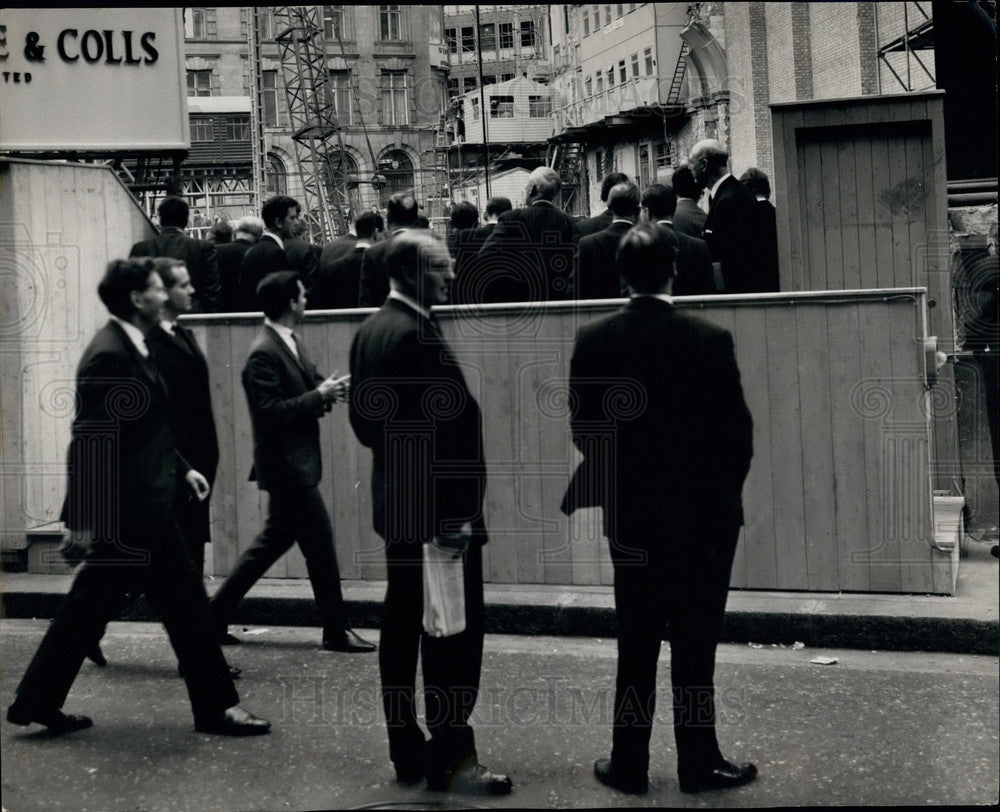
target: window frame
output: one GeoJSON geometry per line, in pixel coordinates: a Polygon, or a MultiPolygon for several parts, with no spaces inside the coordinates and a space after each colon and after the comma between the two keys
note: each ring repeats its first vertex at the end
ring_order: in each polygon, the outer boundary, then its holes
{"type": "Polygon", "coordinates": [[[494,95],[489,98],[490,119],[514,119],[514,114],[515,100],[514,95],[494,95]]]}
{"type": "Polygon", "coordinates": [[[214,121],[213,117],[205,118],[198,117],[189,119],[189,135],[192,144],[212,143],[215,141],[214,128],[214,121]],[[207,133],[208,137],[199,137],[207,133]]]}
{"type": "Polygon", "coordinates": [[[402,7],[398,4],[378,5],[379,42],[399,42],[404,40],[403,32],[402,7]]]}

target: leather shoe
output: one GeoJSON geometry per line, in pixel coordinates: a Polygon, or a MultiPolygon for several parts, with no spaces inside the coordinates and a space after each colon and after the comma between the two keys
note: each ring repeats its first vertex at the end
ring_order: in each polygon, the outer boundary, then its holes
{"type": "Polygon", "coordinates": [[[100,647],[99,643],[95,643],[93,647],[87,652],[86,657],[100,667],[104,667],[107,666],[107,661],[100,647]]]}
{"type": "Polygon", "coordinates": [[[611,759],[600,759],[594,762],[594,775],[604,785],[628,794],[641,795],[648,793],[648,776],[644,774],[632,776],[627,776],[614,769],[611,759]]]}
{"type": "Polygon", "coordinates": [[[234,706],[227,709],[216,718],[205,722],[196,723],[195,728],[196,732],[232,736],[249,736],[266,734],[270,731],[271,723],[248,712],[238,706],[234,706]]]}
{"type": "Polygon", "coordinates": [[[64,734],[92,727],[92,720],[87,716],[65,714],[59,709],[43,712],[32,712],[19,709],[16,704],[12,704],[7,710],[7,721],[22,726],[38,723],[48,728],[53,734],[64,734]]]}
{"type": "Polygon", "coordinates": [[[680,790],[685,793],[695,793],[706,790],[735,788],[749,783],[757,777],[757,768],[753,763],[735,764],[724,760],[718,767],[708,773],[694,776],[680,777],[679,782],[680,790]]]}
{"type": "Polygon", "coordinates": [[[422,780],[425,776],[425,767],[423,759],[415,758],[414,759],[404,760],[393,762],[397,781],[406,784],[413,784],[422,780]]]}
{"type": "Polygon", "coordinates": [[[427,776],[428,789],[469,795],[490,796],[501,796],[510,794],[512,790],[512,780],[505,775],[491,773],[485,766],[478,764],[473,764],[456,772],[451,770],[444,773],[427,776]]]}
{"type": "Polygon", "coordinates": [[[342,634],[336,637],[324,639],[322,643],[322,649],[326,651],[354,653],[366,653],[373,652],[377,649],[375,645],[366,641],[350,629],[346,629],[342,634]]]}

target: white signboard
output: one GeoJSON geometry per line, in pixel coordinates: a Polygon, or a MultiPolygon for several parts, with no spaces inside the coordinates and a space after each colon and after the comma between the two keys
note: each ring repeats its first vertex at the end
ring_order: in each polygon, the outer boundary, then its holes
{"type": "Polygon", "coordinates": [[[34,8],[18,9],[0,8],[0,151],[76,150],[80,151],[187,150],[189,145],[183,48],[184,42],[182,15],[180,8],[34,8]]]}

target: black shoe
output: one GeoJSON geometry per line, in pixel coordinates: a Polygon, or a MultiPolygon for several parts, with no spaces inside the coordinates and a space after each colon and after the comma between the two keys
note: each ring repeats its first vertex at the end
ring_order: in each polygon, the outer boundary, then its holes
{"type": "Polygon", "coordinates": [[[93,647],[87,652],[86,657],[100,667],[104,667],[107,666],[107,661],[101,650],[99,643],[95,643],[93,647]]]}
{"type": "Polygon", "coordinates": [[[414,784],[424,779],[425,775],[425,764],[423,758],[414,758],[393,762],[397,781],[406,784],[414,784]]]}
{"type": "Polygon", "coordinates": [[[196,732],[230,736],[250,736],[267,734],[270,730],[271,723],[248,712],[238,706],[234,706],[221,713],[217,718],[204,722],[196,723],[195,728],[196,732]]]}
{"type": "Polygon", "coordinates": [[[322,645],[322,649],[326,651],[354,653],[368,653],[373,652],[377,649],[375,645],[366,641],[350,629],[346,629],[339,636],[330,638],[324,638],[322,645]]]}
{"type": "Polygon", "coordinates": [[[91,727],[93,723],[88,716],[63,714],[59,709],[43,712],[22,711],[13,704],[7,710],[7,721],[22,726],[38,723],[48,728],[50,732],[57,734],[64,734],[91,727]]]}
{"type": "Polygon", "coordinates": [[[628,794],[641,795],[648,793],[648,775],[626,776],[615,770],[610,759],[600,759],[594,762],[594,775],[604,785],[628,794]]]}
{"type": "Polygon", "coordinates": [[[1000,545],[993,545],[990,551],[992,556],[996,558],[1000,558],[1000,545]]]}
{"type": "Polygon", "coordinates": [[[432,790],[470,795],[489,796],[501,796],[510,794],[512,790],[512,781],[508,776],[491,773],[484,765],[474,764],[456,772],[452,771],[427,776],[428,788],[432,790]]]}
{"type": "Polygon", "coordinates": [[[219,636],[219,644],[222,646],[239,645],[243,641],[228,632],[221,632],[219,636]]]}
{"type": "Polygon", "coordinates": [[[679,781],[681,791],[685,793],[696,793],[704,790],[723,789],[729,789],[744,785],[754,780],[757,775],[757,767],[752,763],[736,764],[724,760],[720,765],[710,772],[705,774],[693,776],[681,777],[679,781]]]}

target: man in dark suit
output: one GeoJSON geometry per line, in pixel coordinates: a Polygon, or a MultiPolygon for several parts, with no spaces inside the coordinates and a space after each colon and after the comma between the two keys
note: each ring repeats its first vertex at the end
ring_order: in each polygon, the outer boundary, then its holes
{"type": "Polygon", "coordinates": [[[257,310],[258,306],[256,294],[259,283],[269,273],[292,269],[291,262],[285,251],[285,241],[292,239],[298,232],[301,207],[295,199],[281,195],[268,198],[262,208],[262,216],[265,226],[262,238],[243,256],[237,290],[237,309],[244,312],[257,310]]]}
{"type": "Polygon", "coordinates": [[[672,188],[661,184],[654,184],[644,190],[641,201],[648,222],[654,222],[670,232],[675,242],[675,260],[676,274],[673,282],[672,293],[676,296],[699,295],[709,295],[717,293],[714,281],[711,259],[704,241],[675,230],[672,220],[677,198],[672,188]]]}
{"type": "Polygon", "coordinates": [[[149,360],[145,336],[156,325],[167,294],[149,259],[112,261],[97,289],[112,318],[85,349],[77,373],[77,410],[69,449],[67,493],[61,517],[67,526],[64,554],[70,560],[82,561],[64,605],[58,610],[17,690],[17,697],[7,711],[7,721],[21,725],[39,723],[60,734],[91,726],[90,718],[64,714],[62,707],[85,656],[133,594],[145,592],[159,611],[185,677],[197,731],[227,735],[267,734],[270,724],[242,709],[212,627],[207,596],[179,532],[173,511],[179,487],[188,486],[202,499],[208,495],[208,482],[177,452],[170,429],[167,392],[149,360]]]}
{"type": "Polygon", "coordinates": [[[771,189],[767,174],[754,166],[746,170],[740,178],[740,182],[753,194],[757,202],[756,206],[757,220],[755,231],[760,244],[760,250],[758,254],[759,274],[763,291],[776,292],[780,290],[775,208],[770,201],[771,189]]]}
{"type": "Polygon", "coordinates": [[[245,216],[236,223],[235,233],[233,242],[215,246],[220,278],[220,312],[238,312],[237,293],[239,278],[243,256],[261,237],[264,227],[263,221],[259,217],[245,216]]]}
{"type": "Polygon", "coordinates": [[[247,592],[281,556],[297,543],[306,560],[307,570],[322,622],[322,648],[327,651],[370,652],[376,648],[350,630],[343,601],[330,519],[318,489],[321,476],[321,461],[319,419],[338,401],[347,400],[347,378],[334,375],[324,379],[317,371],[302,340],[292,330],[305,316],[306,292],[297,272],[283,271],[266,275],[258,287],[258,299],[265,315],[264,325],[253,344],[242,375],[254,436],[254,464],[249,478],[269,494],[266,524],[210,601],[218,637],[229,643],[240,642],[226,632],[228,618],[247,592]]]}
{"type": "Polygon", "coordinates": [[[614,218],[606,229],[581,238],[579,246],[579,272],[577,294],[577,299],[594,299],[617,298],[623,295],[623,283],[616,267],[615,258],[619,241],[635,223],[639,213],[639,191],[635,184],[626,181],[611,188],[607,196],[608,207],[614,218]]]}
{"type": "Polygon", "coordinates": [[[352,249],[329,263],[321,263],[312,288],[308,294],[309,309],[324,309],[353,308],[358,307],[362,259],[366,250],[378,242],[384,228],[383,218],[377,212],[365,211],[360,214],[354,223],[357,239],[352,249]]]}
{"type": "Polygon", "coordinates": [[[387,203],[386,208],[387,229],[389,233],[389,238],[373,245],[363,254],[360,277],[358,307],[381,307],[390,290],[389,275],[385,260],[389,242],[396,235],[415,228],[419,214],[419,205],[413,196],[409,194],[400,193],[392,196],[387,203]]]}
{"type": "Polygon", "coordinates": [[[561,187],[561,180],[555,171],[548,167],[540,167],[531,172],[525,192],[526,206],[502,214],[480,251],[477,273],[490,277],[483,302],[534,302],[550,300],[568,300],[574,298],[577,261],[576,253],[578,237],[572,219],[553,205],[561,187]]]}
{"type": "Polygon", "coordinates": [[[758,217],[755,197],[728,171],[728,155],[721,143],[713,139],[706,139],[695,144],[691,153],[690,162],[696,183],[709,190],[709,212],[705,222],[704,237],[713,261],[717,264],[722,283],[721,292],[728,294],[764,292],[769,286],[760,277],[760,238],[756,231],[758,217]]]}
{"type": "Polygon", "coordinates": [[[193,283],[197,292],[193,302],[193,312],[218,313],[221,293],[216,247],[210,242],[192,238],[183,233],[188,224],[189,206],[181,197],[168,196],[158,205],[161,232],[151,239],[135,243],[131,249],[129,257],[168,257],[183,260],[189,271],[193,283]]]}
{"type": "Polygon", "coordinates": [[[319,262],[322,248],[308,240],[308,228],[306,222],[300,217],[296,224],[295,235],[288,239],[284,240],[284,249],[290,264],[287,269],[297,271],[307,288],[307,294],[315,282],[319,267],[319,262]]]}
{"type": "Polygon", "coordinates": [[[332,240],[324,245],[321,251],[319,262],[321,270],[330,265],[334,261],[341,258],[352,250],[355,246],[358,237],[354,231],[351,231],[346,234],[337,236],[332,240]]]}
{"type": "Polygon", "coordinates": [[[447,249],[430,235],[413,230],[392,238],[386,258],[392,287],[385,304],[360,327],[351,348],[350,422],[360,442],[373,450],[372,492],[373,528],[386,541],[387,585],[380,641],[380,674],[390,753],[399,781],[414,782],[426,777],[430,789],[485,795],[505,795],[511,791],[511,779],[491,773],[477,761],[474,732],[468,723],[477,698],[483,650],[484,620],[481,546],[488,541],[483,516],[486,475],[480,410],[431,312],[432,306],[446,302],[452,273],[447,249]],[[444,637],[422,632],[424,547],[433,553],[462,557],[465,630],[444,637]],[[429,744],[417,722],[414,696],[418,651],[422,652],[426,718],[431,737],[429,744]]]}
{"type": "Polygon", "coordinates": [[[702,193],[702,189],[695,181],[690,165],[682,164],[672,173],[671,186],[678,197],[674,213],[672,217],[672,223],[676,231],[698,239],[704,239],[704,226],[707,215],[698,205],[698,201],[702,193]]]}
{"type": "Polygon", "coordinates": [[[602,783],[627,793],[642,794],[647,791],[650,734],[654,715],[657,662],[665,627],[669,627],[674,728],[680,789],[684,792],[739,786],[755,778],[753,764],[735,765],[723,758],[716,739],[713,678],[715,653],[725,607],[732,562],[742,520],[741,489],[752,457],[752,423],[743,396],[730,333],[675,309],[670,299],[672,237],[661,227],[646,222],[633,228],[622,240],[617,263],[633,294],[627,307],[579,330],[570,367],[573,442],[585,457],[574,475],[560,508],[568,514],[579,507],[601,506],[614,569],[614,590],[618,627],[618,659],[611,757],[594,763],[595,775],[602,783]]]}
{"type": "Polygon", "coordinates": [[[511,211],[513,207],[508,197],[497,196],[489,199],[484,210],[485,223],[479,227],[462,232],[457,241],[454,271],[456,277],[451,286],[450,301],[455,304],[474,304],[488,300],[488,293],[485,288],[489,281],[489,274],[480,273],[481,267],[478,259],[479,251],[493,232],[500,216],[505,212],[511,211]]]}
{"type": "MultiPolygon", "coordinates": [[[[602,213],[593,217],[576,222],[575,227],[579,238],[602,231],[610,225],[614,218],[614,214],[609,205],[602,213]]],[[[607,203],[610,191],[616,185],[628,182],[628,177],[622,172],[613,172],[606,176],[602,182],[600,197],[602,203],[607,203]]]]}

